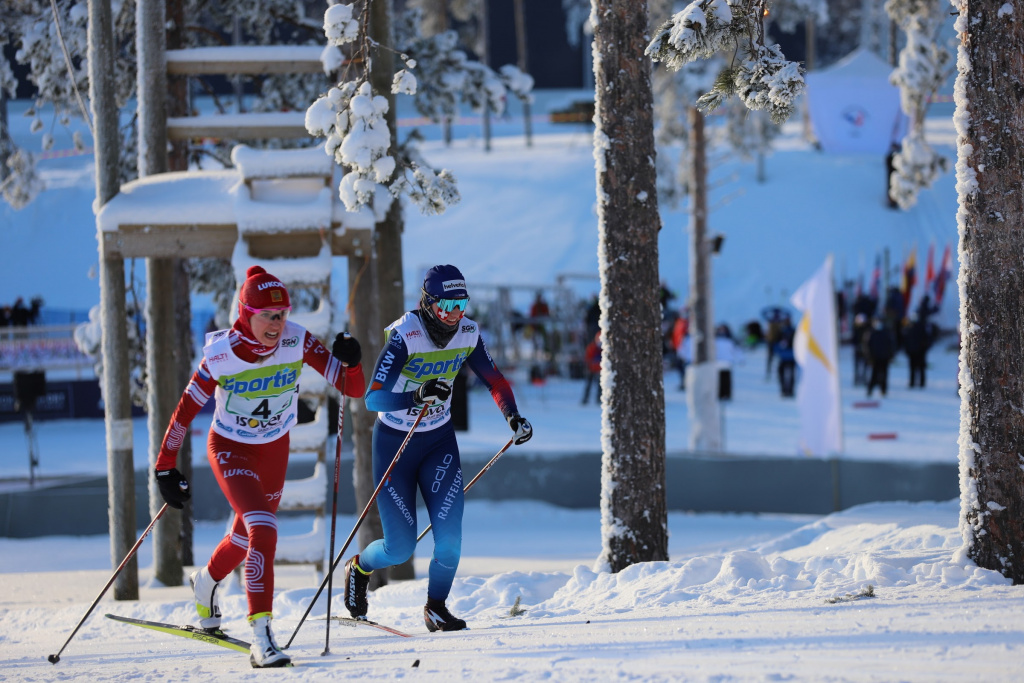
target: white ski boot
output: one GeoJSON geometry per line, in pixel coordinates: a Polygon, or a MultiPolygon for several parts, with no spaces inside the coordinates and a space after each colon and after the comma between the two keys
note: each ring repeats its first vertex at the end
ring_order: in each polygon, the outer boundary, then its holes
{"type": "Polygon", "coordinates": [[[219,629],[221,624],[221,614],[217,597],[217,590],[219,583],[213,580],[209,572],[205,566],[189,575],[194,594],[194,601],[199,620],[200,628],[208,630],[219,629]]]}
{"type": "Polygon", "coordinates": [[[272,615],[268,611],[250,616],[249,620],[253,630],[253,637],[250,647],[250,662],[253,668],[267,668],[291,666],[291,660],[276,643],[271,628],[272,615]]]}

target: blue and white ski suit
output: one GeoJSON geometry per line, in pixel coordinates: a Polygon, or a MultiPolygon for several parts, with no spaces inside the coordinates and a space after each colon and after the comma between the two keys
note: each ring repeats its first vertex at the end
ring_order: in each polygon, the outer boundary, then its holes
{"type": "MultiPolygon", "coordinates": [[[[371,543],[359,553],[359,566],[367,571],[402,563],[413,554],[417,538],[416,491],[417,485],[425,502],[432,528],[434,551],[429,568],[428,597],[444,601],[449,594],[461,555],[464,482],[458,446],[450,417],[451,396],[445,403],[430,406],[376,499],[385,537],[371,543]]],[[[434,345],[416,311],[410,311],[387,328],[388,338],[375,366],[365,400],[367,409],[378,412],[373,434],[372,447],[374,483],[378,484],[423,406],[415,402],[414,391],[430,378],[443,378],[452,382],[463,364],[467,364],[488,388],[500,410],[506,417],[518,411],[511,388],[488,354],[475,321],[462,317],[457,332],[443,349],[434,345]]]]}

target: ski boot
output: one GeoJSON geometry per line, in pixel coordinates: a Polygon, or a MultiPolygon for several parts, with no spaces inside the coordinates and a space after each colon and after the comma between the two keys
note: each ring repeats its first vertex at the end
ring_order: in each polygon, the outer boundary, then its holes
{"type": "Polygon", "coordinates": [[[272,615],[268,611],[250,616],[249,620],[253,630],[253,636],[250,648],[250,663],[253,668],[272,668],[290,666],[292,661],[289,656],[285,654],[277,644],[271,630],[272,615]]]}
{"type": "Polygon", "coordinates": [[[194,603],[199,619],[199,628],[212,631],[220,628],[221,622],[221,614],[217,597],[218,582],[214,581],[210,575],[208,568],[204,566],[199,570],[193,572],[189,578],[194,594],[194,603]]]}
{"type": "Polygon", "coordinates": [[[368,610],[368,603],[366,595],[369,581],[370,572],[365,572],[358,564],[359,557],[357,554],[346,563],[344,576],[345,590],[344,603],[351,616],[356,619],[365,618],[368,610]]]}
{"type": "Polygon", "coordinates": [[[447,608],[444,600],[437,600],[429,597],[424,608],[424,618],[427,629],[431,632],[442,631],[456,631],[466,629],[467,625],[465,621],[457,618],[452,615],[447,608]]]}

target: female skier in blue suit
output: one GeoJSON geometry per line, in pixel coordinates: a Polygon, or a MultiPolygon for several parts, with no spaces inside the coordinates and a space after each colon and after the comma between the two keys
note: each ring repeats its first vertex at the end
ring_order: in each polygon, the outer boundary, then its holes
{"type": "Polygon", "coordinates": [[[385,537],[371,543],[345,565],[345,605],[354,618],[365,618],[368,607],[366,593],[370,572],[407,561],[414,551],[417,535],[415,487],[421,490],[433,528],[434,552],[429,567],[428,593],[423,615],[429,632],[463,630],[467,623],[453,616],[445,606],[460,559],[464,500],[459,450],[450,418],[451,384],[464,362],[482,379],[513,431],[516,445],[524,443],[532,437],[531,423],[519,415],[512,390],[486,350],[478,325],[464,315],[469,296],[463,274],[453,265],[437,265],[426,273],[418,309],[406,313],[386,328],[387,340],[377,362],[365,398],[367,409],[379,412],[373,430],[372,451],[374,480],[377,485],[425,405],[429,407],[376,500],[385,537]]]}

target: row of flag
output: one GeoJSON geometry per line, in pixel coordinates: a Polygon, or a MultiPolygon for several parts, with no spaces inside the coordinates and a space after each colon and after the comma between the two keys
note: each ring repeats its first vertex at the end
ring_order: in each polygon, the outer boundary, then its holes
{"type": "MultiPolygon", "coordinates": [[[[946,290],[946,285],[952,274],[952,254],[950,244],[946,245],[937,270],[935,266],[935,244],[930,244],[928,250],[922,296],[929,295],[933,307],[940,307],[946,290]]],[[[899,288],[900,293],[903,297],[904,311],[910,311],[914,293],[918,281],[917,268],[917,250],[915,246],[910,252],[901,269],[899,288]]],[[[880,294],[882,266],[881,256],[877,255],[868,290],[869,297],[878,301],[880,294]]],[[[862,284],[858,282],[858,295],[862,290],[862,284]]]]}

